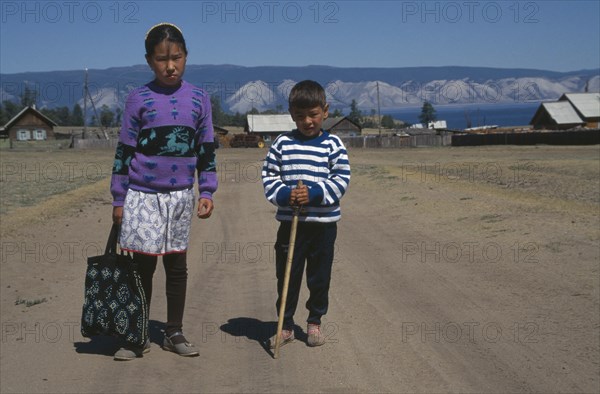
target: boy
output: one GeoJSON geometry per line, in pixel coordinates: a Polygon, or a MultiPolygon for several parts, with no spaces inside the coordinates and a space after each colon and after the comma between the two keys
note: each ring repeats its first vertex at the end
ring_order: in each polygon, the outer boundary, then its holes
{"type": "MultiPolygon", "coordinates": [[[[350,179],[350,168],[346,148],[338,137],[322,130],[322,123],[328,116],[328,106],[324,89],[317,82],[305,80],[292,87],[289,98],[289,111],[296,125],[297,129],[279,136],[270,147],[262,171],[262,177],[266,198],[278,207],[276,217],[280,222],[275,245],[277,286],[278,296],[276,307],[279,312],[291,225],[293,206],[302,206],[297,231],[280,346],[294,340],[294,315],[298,302],[305,262],[307,283],[310,293],[306,306],[309,312],[307,333],[309,346],[319,346],[325,344],[325,338],[321,330],[321,317],[326,314],[328,307],[328,296],[337,230],[337,222],[341,217],[339,202],[347,189],[350,179]],[[295,187],[298,180],[303,180],[303,186],[295,187]]],[[[272,349],[275,345],[275,336],[269,340],[272,349]]]]}

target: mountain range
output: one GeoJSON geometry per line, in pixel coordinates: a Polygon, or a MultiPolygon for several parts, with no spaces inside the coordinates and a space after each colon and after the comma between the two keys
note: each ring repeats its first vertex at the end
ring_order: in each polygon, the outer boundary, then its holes
{"type": "MultiPolygon", "coordinates": [[[[600,92],[600,69],[559,72],[545,70],[447,66],[443,67],[365,68],[348,68],[324,66],[287,67],[279,66],[248,67],[232,65],[187,65],[185,79],[219,98],[224,110],[243,113],[254,107],[260,111],[287,108],[287,96],[292,86],[300,80],[311,79],[318,81],[325,87],[331,107],[348,111],[353,99],[361,110],[384,109],[390,109],[421,105],[426,100],[435,105],[445,104],[516,103],[556,100],[565,92],[600,92]]],[[[26,87],[38,91],[38,107],[71,107],[77,103],[83,105],[84,70],[35,72],[8,74],[0,74],[0,101],[9,100],[17,101],[26,87]]],[[[147,65],[87,70],[88,87],[96,108],[106,105],[112,109],[122,107],[127,94],[131,89],[150,81],[152,75],[147,65]]]]}

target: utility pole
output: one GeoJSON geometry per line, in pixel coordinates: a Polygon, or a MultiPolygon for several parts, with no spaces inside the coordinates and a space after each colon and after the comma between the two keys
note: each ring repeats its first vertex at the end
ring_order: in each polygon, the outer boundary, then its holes
{"type": "Polygon", "coordinates": [[[250,112],[251,116],[251,125],[250,127],[251,129],[248,134],[253,133],[254,133],[254,107],[253,103],[254,101],[255,100],[251,99],[251,108],[250,112]]]}
{"type": "Polygon", "coordinates": [[[83,126],[82,139],[85,139],[86,137],[87,128],[86,123],[87,106],[88,88],[88,70],[89,69],[85,68],[85,75],[84,84],[83,97],[84,101],[83,114],[83,126]]]}
{"type": "Polygon", "coordinates": [[[380,106],[380,102],[379,87],[379,83],[378,80],[376,84],[377,88],[377,95],[378,113],[378,123],[379,135],[381,138],[381,121],[380,106]]]}
{"type": "MultiPolygon", "coordinates": [[[[89,98],[91,104],[96,118],[96,121],[100,123],[100,118],[96,109],[95,104],[91,95],[89,91],[88,84],[88,70],[86,67],[85,70],[84,95],[84,107],[83,111],[84,125],[82,135],[82,139],[85,139],[87,130],[86,121],[87,99],[89,98]]],[[[100,124],[101,129],[106,139],[109,139],[108,135],[104,127],[100,124]]]]}

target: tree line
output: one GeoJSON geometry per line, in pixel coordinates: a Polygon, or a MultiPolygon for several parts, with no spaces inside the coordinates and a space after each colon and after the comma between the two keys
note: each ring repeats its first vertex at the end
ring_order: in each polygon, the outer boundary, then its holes
{"type": "MultiPolygon", "coordinates": [[[[211,96],[213,124],[221,126],[234,126],[245,127],[247,114],[277,114],[286,113],[282,106],[278,104],[274,109],[270,109],[260,112],[255,107],[243,114],[238,112],[232,114],[224,111],[218,96],[211,96]]],[[[40,108],[40,112],[61,126],[84,126],[83,110],[79,104],[75,104],[71,110],[67,106],[52,108],[40,108]]],[[[35,106],[37,99],[37,92],[26,87],[20,98],[20,102],[16,103],[7,99],[0,104],[0,125],[4,125],[24,108],[28,106],[35,106]]],[[[114,112],[107,105],[103,105],[98,113],[95,112],[87,126],[120,127],[122,111],[119,107],[114,112]]],[[[373,108],[369,115],[359,109],[356,100],[352,100],[350,106],[349,119],[363,128],[375,128],[379,126],[375,116],[376,112],[373,108]]],[[[425,101],[418,119],[425,124],[436,120],[436,112],[431,103],[425,101]]],[[[397,127],[397,121],[390,115],[382,115],[381,120],[381,127],[391,129],[397,127]]],[[[330,117],[341,117],[345,116],[342,110],[337,108],[330,112],[330,117]]]]}
{"type": "MultiPolygon", "coordinates": [[[[51,108],[38,108],[39,112],[49,118],[60,126],[84,126],[84,117],[83,110],[79,104],[75,104],[71,109],[66,106],[51,108]]],[[[0,105],[0,125],[4,125],[25,108],[29,106],[35,106],[37,101],[37,92],[26,87],[20,98],[19,102],[4,100],[0,105]]],[[[103,105],[97,117],[94,113],[87,125],[92,126],[117,127],[120,125],[121,111],[119,107],[113,112],[107,105],[103,105]]]]}

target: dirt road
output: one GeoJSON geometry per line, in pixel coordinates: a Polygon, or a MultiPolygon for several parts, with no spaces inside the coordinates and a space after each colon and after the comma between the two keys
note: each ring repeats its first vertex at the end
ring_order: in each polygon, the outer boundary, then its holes
{"type": "Polygon", "coordinates": [[[210,220],[193,222],[189,265],[189,283],[184,328],[187,337],[200,347],[200,357],[186,359],[160,349],[161,330],[166,314],[163,271],[157,270],[151,313],[151,352],[132,362],[113,362],[116,344],[108,338],[84,339],[79,332],[86,256],[101,253],[110,225],[110,198],[107,179],[2,215],[0,390],[4,393],[23,392],[452,392],[492,393],[507,392],[598,392],[600,388],[600,277],[599,148],[595,147],[505,147],[350,151],[353,176],[348,194],[343,198],[328,316],[323,320],[328,343],[320,348],[308,348],[303,341],[306,292],[304,288],[296,318],[298,341],[284,347],[277,361],[260,345],[276,328],[274,261],[275,209],[263,198],[260,174],[264,149],[223,149],[219,151],[220,188],[215,198],[216,211],[210,220]]]}

